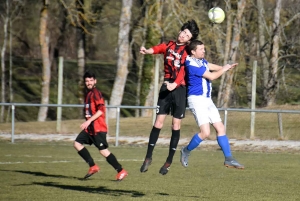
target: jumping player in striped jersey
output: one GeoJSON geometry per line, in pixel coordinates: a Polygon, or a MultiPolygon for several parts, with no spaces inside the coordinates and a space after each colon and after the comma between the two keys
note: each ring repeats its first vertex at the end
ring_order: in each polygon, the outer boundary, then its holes
{"type": "Polygon", "coordinates": [[[126,170],[122,168],[121,164],[117,160],[114,154],[108,150],[108,145],[106,137],[107,133],[107,126],[105,120],[105,115],[106,109],[104,99],[101,92],[96,88],[97,81],[94,73],[90,72],[86,72],[84,75],[84,81],[86,86],[87,92],[85,96],[85,110],[84,112],[86,121],[81,124],[80,127],[82,130],[77,137],[74,142],[74,147],[78,152],[79,155],[87,162],[90,167],[87,174],[85,175],[84,179],[88,178],[99,171],[100,169],[98,165],[96,165],[88,150],[85,148],[84,144],[93,145],[98,148],[100,153],[113,168],[117,171],[116,180],[119,181],[123,180],[128,174],[126,170]]]}
{"type": "Polygon", "coordinates": [[[210,125],[211,123],[217,132],[217,141],[223,152],[225,159],[224,166],[233,168],[244,169],[244,166],[240,164],[232,157],[229,141],[226,135],[225,128],[220,117],[219,112],[212,100],[211,97],[212,86],[211,81],[218,78],[227,71],[235,67],[238,63],[221,66],[210,63],[204,59],[205,53],[205,46],[200,40],[193,40],[187,47],[187,51],[189,55],[185,61],[187,78],[188,104],[200,129],[200,132],[194,135],[188,145],[182,148],[181,151],[180,162],[184,167],[188,167],[188,159],[191,151],[197,147],[204,140],[210,135],[210,125]]]}
{"type": "Polygon", "coordinates": [[[171,41],[154,46],[148,49],[144,47],[140,47],[140,53],[145,54],[164,54],[164,82],[160,89],[157,105],[157,113],[155,122],[150,133],[147,152],[145,159],[140,169],[141,172],[146,172],[152,161],[152,155],[154,148],[159,136],[160,131],[163,126],[164,121],[167,115],[171,112],[172,117],[172,132],[169,149],[169,154],[164,165],[160,168],[159,173],[163,175],[167,174],[170,168],[180,137],[180,128],[181,120],[185,117],[186,103],[186,92],[185,73],[184,64],[187,54],[185,49],[187,43],[197,38],[199,33],[199,29],[195,21],[191,20],[183,24],[176,40],[177,41],[171,41]]]}

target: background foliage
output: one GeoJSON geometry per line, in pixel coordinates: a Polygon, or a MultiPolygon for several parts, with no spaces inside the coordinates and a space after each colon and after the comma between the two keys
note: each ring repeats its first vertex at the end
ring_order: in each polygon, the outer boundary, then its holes
{"type": "MultiPolygon", "coordinates": [[[[42,4],[37,0],[22,0],[13,19],[12,30],[12,49],[14,102],[22,102],[39,103],[41,98],[42,67],[39,40],[39,17],[42,4]]],[[[121,5],[121,1],[85,0],[91,19],[87,24],[86,47],[86,69],[93,69],[98,77],[98,85],[107,101],[110,97],[116,71],[118,31],[121,5]]],[[[147,40],[146,47],[150,47],[160,41],[166,41],[175,38],[182,23],[190,19],[195,19],[200,27],[199,39],[206,44],[206,59],[214,63],[222,64],[223,55],[218,51],[216,40],[225,40],[227,26],[225,22],[218,25],[209,23],[207,16],[207,10],[213,6],[219,6],[225,9],[226,1],[218,0],[209,1],[191,0],[177,0],[170,4],[167,0],[163,6],[161,26],[163,35],[160,39],[153,36],[156,31],[148,32],[146,37],[153,40],[147,40]]],[[[57,103],[57,86],[58,56],[64,56],[64,91],[63,104],[78,103],[77,91],[78,89],[76,27],[73,26],[72,21],[61,1],[53,1],[49,7],[49,16],[50,48],[53,52],[54,59],[51,66],[52,75],[51,80],[50,103],[57,103]]],[[[280,47],[280,58],[279,87],[276,100],[277,104],[299,104],[300,92],[299,76],[300,64],[298,56],[289,57],[289,55],[299,55],[300,46],[299,41],[299,20],[296,20],[284,27],[280,47]]],[[[236,76],[235,74],[231,107],[248,107],[247,82],[247,65],[252,69],[252,64],[248,62],[249,46],[251,46],[251,40],[255,37],[257,28],[257,9],[255,0],[248,0],[242,22],[241,43],[239,50],[239,65],[236,76]]],[[[143,22],[146,5],[151,5],[152,1],[139,1],[133,0],[130,42],[131,54],[129,69],[129,73],[126,84],[122,104],[127,105],[136,105],[136,85],[138,78],[139,49],[143,41],[142,33],[144,26],[143,22]]],[[[152,67],[154,62],[152,56],[146,56],[144,65],[141,104],[143,105],[149,89],[149,85],[153,71],[152,67]]],[[[283,2],[281,17],[282,24],[286,23],[293,17],[299,15],[299,0],[283,2]]],[[[35,120],[38,110],[24,108],[16,113],[17,120],[24,121],[35,120]]],[[[264,1],[266,10],[265,14],[266,30],[272,26],[273,12],[275,5],[275,0],[264,1]]],[[[257,106],[263,106],[262,72],[260,68],[261,62],[257,56],[258,63],[257,106]]],[[[78,109],[70,109],[70,113],[63,117],[72,119],[80,117],[79,112],[71,112],[78,109]]],[[[213,82],[214,87],[213,100],[217,98],[219,80],[213,82]]],[[[55,110],[49,108],[48,119],[52,120],[56,118],[55,110]]],[[[122,110],[123,116],[133,116],[133,110],[122,110]]],[[[0,10],[3,17],[5,9],[5,1],[0,1],[0,10]]],[[[0,30],[0,48],[5,34],[0,30]]],[[[6,66],[9,66],[9,53],[7,50],[6,55],[6,66]]],[[[231,1],[233,10],[237,7],[237,1],[231,1]]],[[[66,0],[67,5],[72,5],[73,0],[66,0]]],[[[149,20],[149,26],[156,26],[153,21],[149,20]]],[[[5,77],[9,76],[8,67],[5,72],[5,77]]],[[[3,20],[0,20],[0,28],[3,24],[3,20]]],[[[270,45],[268,38],[266,47],[270,45]]],[[[7,79],[6,85],[10,84],[7,79]]],[[[5,92],[7,97],[9,92],[5,92]]]]}

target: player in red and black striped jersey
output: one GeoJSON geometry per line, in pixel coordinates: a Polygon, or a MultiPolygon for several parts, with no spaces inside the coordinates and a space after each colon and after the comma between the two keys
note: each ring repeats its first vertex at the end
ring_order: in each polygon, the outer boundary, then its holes
{"type": "Polygon", "coordinates": [[[192,40],[196,39],[199,33],[199,29],[195,21],[191,20],[183,24],[176,40],[177,41],[171,41],[154,46],[148,49],[144,47],[140,47],[140,53],[145,54],[164,54],[164,82],[160,89],[157,105],[157,113],[156,120],[150,134],[149,138],[148,147],[145,159],[140,169],[141,172],[146,172],[152,161],[152,155],[154,148],[159,136],[160,131],[163,126],[164,121],[167,115],[171,112],[172,117],[172,134],[169,149],[169,154],[164,165],[160,169],[159,173],[163,175],[167,174],[173,159],[180,137],[180,128],[181,120],[185,117],[186,103],[186,94],[185,71],[184,63],[187,56],[186,45],[192,40]]]}
{"type": "Polygon", "coordinates": [[[85,96],[85,113],[84,111],[86,121],[79,126],[82,130],[77,137],[74,142],[74,147],[78,152],[79,155],[87,162],[90,167],[88,172],[85,176],[84,179],[88,178],[99,171],[100,169],[95,163],[88,150],[84,146],[84,144],[95,145],[98,149],[101,155],[106,158],[106,160],[117,172],[116,179],[120,181],[124,179],[128,174],[126,170],[122,168],[121,163],[120,165],[115,156],[108,149],[108,144],[106,138],[107,130],[107,126],[105,120],[105,115],[106,109],[104,101],[102,94],[96,87],[97,80],[94,73],[86,72],[84,75],[84,81],[86,86],[87,92],[85,96]]]}

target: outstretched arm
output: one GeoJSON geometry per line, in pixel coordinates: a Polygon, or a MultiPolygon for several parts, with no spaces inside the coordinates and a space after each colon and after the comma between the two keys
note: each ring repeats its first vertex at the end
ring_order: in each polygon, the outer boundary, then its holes
{"type": "Polygon", "coordinates": [[[223,68],[224,67],[216,64],[208,63],[208,67],[210,71],[217,71],[223,68]]]}
{"type": "Polygon", "coordinates": [[[147,49],[146,48],[142,46],[140,49],[140,53],[143,54],[153,54],[154,52],[155,51],[151,48],[147,49]]]}
{"type": "Polygon", "coordinates": [[[222,74],[238,65],[238,63],[234,63],[236,64],[227,64],[218,70],[213,72],[207,71],[203,74],[203,78],[204,77],[210,80],[214,80],[220,77],[222,74]]]}

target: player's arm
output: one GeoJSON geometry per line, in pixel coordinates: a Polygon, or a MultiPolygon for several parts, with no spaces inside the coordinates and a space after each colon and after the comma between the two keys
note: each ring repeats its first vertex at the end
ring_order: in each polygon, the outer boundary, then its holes
{"type": "Polygon", "coordinates": [[[154,52],[153,48],[146,49],[146,48],[142,46],[140,49],[140,53],[143,54],[153,54],[154,52]]]}
{"type": "Polygon", "coordinates": [[[148,49],[142,46],[140,49],[140,53],[143,54],[161,54],[165,53],[167,45],[164,43],[160,43],[162,44],[159,44],[148,49]]]}
{"type": "Polygon", "coordinates": [[[94,115],[90,116],[92,117],[90,118],[82,124],[81,124],[80,128],[82,129],[86,129],[91,123],[92,122],[101,116],[103,113],[101,110],[97,110],[97,111],[94,115]]]}
{"type": "Polygon", "coordinates": [[[218,78],[227,71],[233,68],[237,65],[239,64],[237,63],[233,64],[227,64],[220,69],[220,70],[212,72],[208,71],[205,71],[203,75],[202,75],[203,77],[208,79],[212,81],[213,80],[217,79],[218,78]]]}
{"type": "Polygon", "coordinates": [[[208,63],[208,67],[210,71],[217,71],[223,68],[224,67],[216,64],[210,63],[208,63]]]}
{"type": "Polygon", "coordinates": [[[179,71],[177,76],[174,82],[172,83],[167,83],[167,89],[170,91],[174,90],[174,89],[182,83],[184,79],[185,71],[184,67],[182,66],[179,71]]]}

